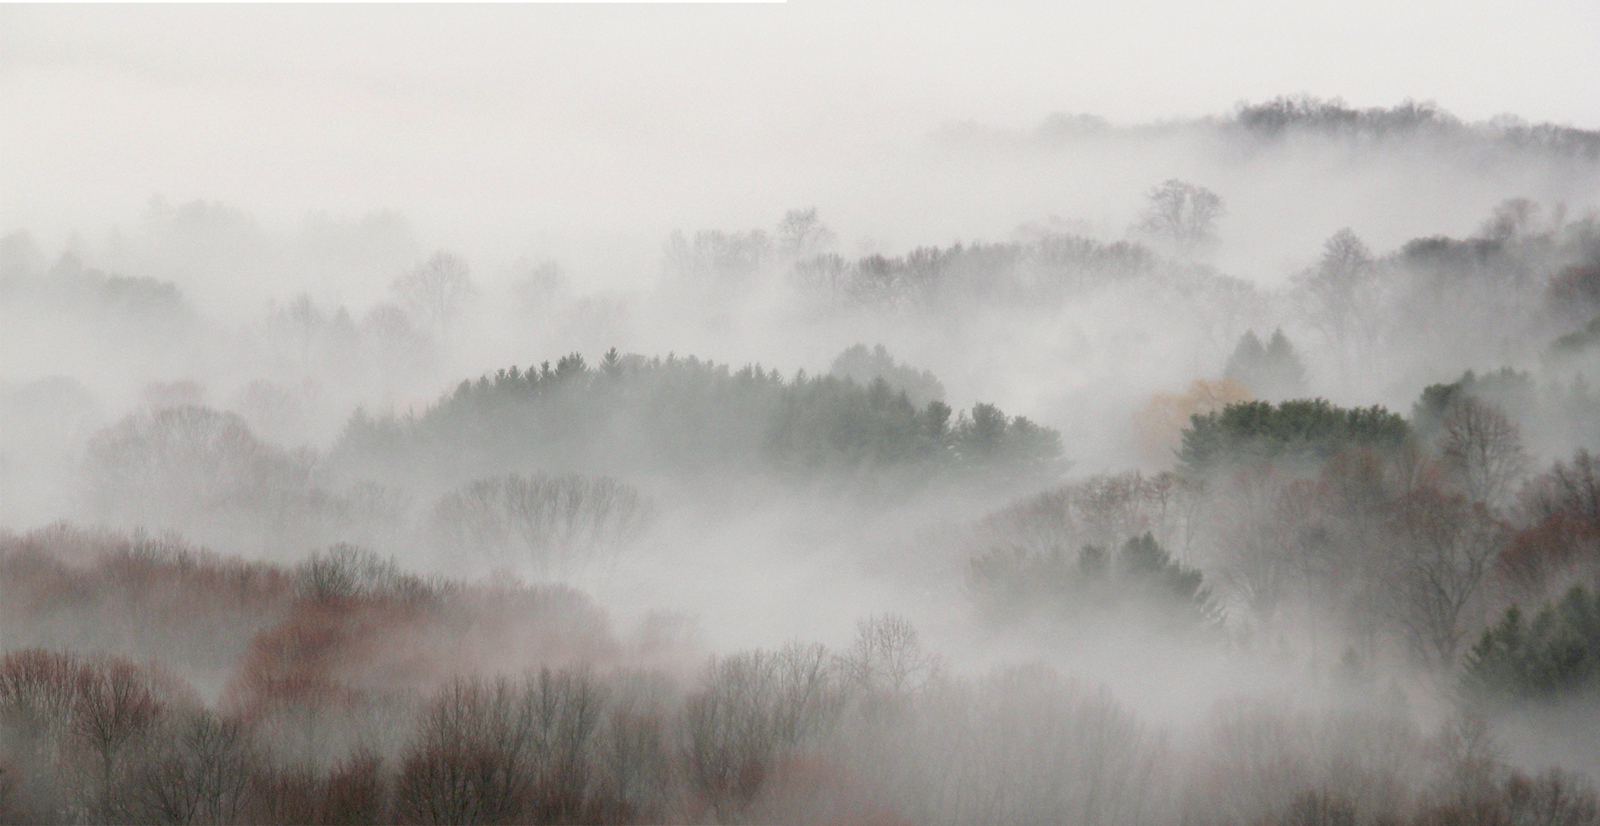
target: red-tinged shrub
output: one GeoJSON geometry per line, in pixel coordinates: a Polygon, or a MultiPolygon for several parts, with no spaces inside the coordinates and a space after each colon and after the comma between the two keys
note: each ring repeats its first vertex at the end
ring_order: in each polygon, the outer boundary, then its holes
{"type": "Polygon", "coordinates": [[[440,616],[441,654],[453,653],[459,674],[471,669],[473,663],[505,659],[507,652],[517,652],[518,658],[507,665],[518,670],[542,665],[608,661],[619,655],[620,647],[610,629],[609,618],[585,594],[565,586],[484,585],[455,590],[440,616]]]}
{"type": "Polygon", "coordinates": [[[88,566],[103,555],[126,548],[132,542],[128,536],[103,527],[85,528],[64,520],[18,535],[8,530],[0,530],[0,555],[34,555],[52,558],[71,565],[88,566]]]}
{"type": "Polygon", "coordinates": [[[498,673],[513,674],[540,667],[616,661],[622,648],[611,633],[606,615],[583,594],[561,586],[543,587],[488,585],[453,585],[439,588],[427,600],[393,598],[365,602],[353,607],[347,621],[362,630],[350,633],[351,659],[343,672],[350,684],[427,692],[455,675],[477,672],[490,662],[498,673]]]}
{"type": "Polygon", "coordinates": [[[334,698],[341,688],[333,672],[350,654],[349,611],[344,607],[335,608],[302,602],[279,624],[260,633],[250,643],[235,679],[228,689],[229,704],[242,711],[252,711],[278,704],[323,704],[334,698]]]}
{"type": "Polygon", "coordinates": [[[203,549],[171,545],[154,548],[136,546],[101,558],[98,569],[117,597],[115,605],[131,615],[144,647],[175,647],[209,669],[232,666],[251,637],[281,617],[293,595],[292,580],[286,571],[274,566],[221,557],[203,549]]]}
{"type": "Polygon", "coordinates": [[[345,824],[372,824],[392,822],[386,813],[386,789],[382,775],[382,760],[374,754],[363,752],[334,766],[324,774],[308,766],[276,767],[263,766],[252,775],[249,782],[248,802],[243,816],[252,824],[293,824],[299,826],[341,826],[345,824]]]}
{"type": "Polygon", "coordinates": [[[361,751],[335,766],[327,777],[319,823],[331,825],[340,824],[377,824],[393,822],[388,803],[388,787],[383,772],[383,759],[373,752],[361,751]]]}
{"type": "Polygon", "coordinates": [[[1496,574],[1519,594],[1536,597],[1551,589],[1558,589],[1564,585],[1570,573],[1588,566],[1600,567],[1600,526],[1570,511],[1559,511],[1514,534],[1497,561],[1496,574]]]}
{"type": "Polygon", "coordinates": [[[17,797],[16,770],[8,763],[0,762],[0,822],[7,823],[15,823],[22,822],[25,818],[19,807],[17,797]]]}
{"type": "Polygon", "coordinates": [[[14,751],[31,759],[52,761],[58,758],[62,740],[68,735],[79,695],[78,689],[85,676],[87,666],[73,655],[34,648],[13,652],[0,661],[0,736],[8,751],[14,751]]]}
{"type": "Polygon", "coordinates": [[[323,822],[320,816],[325,782],[312,768],[301,766],[286,768],[267,768],[250,778],[247,815],[249,821],[258,824],[302,824],[306,826],[323,822]]]}
{"type": "Polygon", "coordinates": [[[1524,823],[1554,826],[1595,826],[1600,823],[1600,801],[1592,784],[1580,776],[1550,769],[1530,777],[1514,770],[1499,782],[1486,777],[1470,789],[1459,789],[1421,806],[1410,820],[1412,826],[1459,826],[1463,824],[1490,826],[1519,826],[1524,823]]]}
{"type": "Polygon", "coordinates": [[[0,552],[0,626],[6,629],[7,644],[11,646],[32,645],[51,648],[70,646],[81,641],[84,632],[82,619],[99,615],[104,597],[98,578],[71,568],[46,553],[33,548],[18,549],[10,545],[0,552]]]}
{"type": "Polygon", "coordinates": [[[911,826],[908,822],[880,799],[883,795],[857,772],[822,754],[803,754],[784,759],[777,764],[755,808],[761,814],[759,819],[805,826],[845,826],[849,824],[868,824],[872,826],[911,826]]]}
{"type": "Polygon", "coordinates": [[[1535,598],[1564,590],[1580,577],[1600,571],[1600,457],[1580,449],[1570,460],[1555,462],[1551,469],[1531,480],[1522,493],[1521,510],[1527,527],[1517,533],[1499,561],[1498,572],[1525,596],[1535,598]]]}
{"type": "Polygon", "coordinates": [[[115,652],[139,658],[155,657],[201,672],[229,671],[251,637],[282,613],[292,592],[289,575],[272,566],[222,558],[170,536],[159,540],[83,530],[62,523],[21,536],[0,535],[0,612],[10,644],[115,652]]]}
{"type": "Polygon", "coordinates": [[[376,714],[391,712],[392,698],[420,691],[437,678],[436,672],[407,676],[375,658],[374,652],[387,650],[377,641],[392,637],[414,642],[418,636],[412,609],[389,600],[355,600],[318,603],[300,600],[282,623],[259,634],[250,646],[223,695],[223,706],[256,722],[264,742],[286,758],[311,765],[326,766],[344,744],[372,734],[360,728],[376,714]]]}

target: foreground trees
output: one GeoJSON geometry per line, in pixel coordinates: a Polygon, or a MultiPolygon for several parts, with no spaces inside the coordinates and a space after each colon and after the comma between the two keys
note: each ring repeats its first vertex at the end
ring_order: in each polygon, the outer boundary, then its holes
{"type": "Polygon", "coordinates": [[[458,679],[440,690],[422,712],[414,738],[401,758],[395,793],[396,814],[402,822],[424,824],[488,823],[611,823],[627,813],[608,790],[598,783],[598,734],[605,702],[602,688],[584,672],[542,670],[518,684],[504,678],[491,681],[458,679]]]}
{"type": "MultiPolygon", "coordinates": [[[[1500,762],[1485,727],[1464,717],[1431,734],[1417,728],[1400,701],[1353,668],[1331,706],[1252,695],[1203,709],[1192,749],[1119,704],[1107,691],[1076,683],[1043,666],[1001,668],[978,678],[949,673],[906,618],[887,614],[860,621],[855,642],[840,652],[803,642],[713,657],[699,670],[676,675],[635,669],[621,649],[548,603],[456,583],[418,581],[369,554],[338,547],[319,552],[292,571],[235,565],[231,578],[217,575],[223,561],[200,554],[147,562],[146,583],[167,567],[191,571],[183,599],[267,615],[232,664],[237,673],[214,704],[161,668],[37,647],[0,656],[0,814],[6,822],[215,823],[618,823],[717,822],[1005,824],[1021,822],[1151,823],[1464,822],[1594,824],[1596,798],[1584,780],[1554,770],[1525,775],[1500,762]],[[291,715],[320,702],[326,710],[315,749],[302,749],[291,715]],[[537,662],[517,661],[529,645],[538,649],[537,662]]],[[[1582,593],[1547,611],[1560,619],[1506,622],[1475,651],[1471,673],[1489,697],[1537,698],[1571,690],[1592,684],[1592,669],[1562,670],[1575,635],[1589,634],[1597,606],[1582,593]]],[[[95,568],[51,569],[46,553],[94,559],[96,535],[57,530],[35,536],[25,551],[9,536],[0,556],[6,628],[31,634],[28,617],[97,589],[95,568]]],[[[1072,565],[1091,595],[1180,608],[1175,620],[1203,609],[1199,578],[1142,534],[1110,554],[1081,553],[1072,565]]],[[[119,605],[130,623],[153,622],[149,604],[119,605]]],[[[181,651],[160,655],[192,672],[181,651]]]]}

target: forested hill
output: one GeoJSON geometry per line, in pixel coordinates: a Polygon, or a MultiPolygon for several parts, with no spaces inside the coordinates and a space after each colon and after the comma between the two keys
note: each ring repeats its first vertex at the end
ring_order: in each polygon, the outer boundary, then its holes
{"type": "Polygon", "coordinates": [[[334,450],[334,462],[351,473],[379,478],[426,469],[447,478],[496,470],[542,469],[618,473],[636,471],[687,473],[714,470],[765,472],[793,480],[894,471],[901,479],[914,480],[941,474],[999,470],[1016,477],[1051,473],[1062,469],[1060,434],[985,403],[957,413],[938,399],[919,406],[882,378],[865,385],[848,378],[797,374],[790,379],[756,364],[736,369],[699,358],[622,356],[613,349],[592,369],[578,353],[525,371],[515,366],[466,382],[418,416],[373,418],[358,410],[334,450]]]}
{"type": "Polygon", "coordinates": [[[938,134],[943,141],[960,144],[1030,144],[1041,147],[1068,146],[1087,138],[1136,138],[1140,136],[1213,135],[1225,146],[1235,149],[1270,146],[1298,138],[1318,138],[1360,147],[1399,147],[1415,141],[1446,151],[1463,151],[1476,156],[1570,159],[1584,165],[1600,160],[1600,131],[1547,122],[1531,122],[1506,114],[1484,121],[1466,121],[1430,102],[1407,99],[1391,107],[1355,107],[1338,98],[1326,99],[1305,95],[1279,96],[1259,103],[1242,102],[1230,112],[1200,117],[1118,126],[1094,114],[1057,112],[1029,129],[1012,131],[985,127],[969,121],[948,124],[938,134]]]}

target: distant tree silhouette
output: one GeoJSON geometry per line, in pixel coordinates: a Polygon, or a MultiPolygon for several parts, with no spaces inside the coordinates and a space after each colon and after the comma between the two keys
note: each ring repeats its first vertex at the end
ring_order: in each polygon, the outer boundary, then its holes
{"type": "Polygon", "coordinates": [[[780,251],[789,258],[796,259],[811,257],[820,253],[833,243],[836,235],[819,219],[816,207],[788,210],[778,226],[777,243],[780,251]]]}
{"type": "Polygon", "coordinates": [[[839,660],[845,678],[854,690],[878,697],[900,700],[923,689],[937,676],[940,665],[939,658],[923,649],[917,628],[906,617],[887,613],[858,621],[856,641],[839,660]]]}
{"type": "Polygon", "coordinates": [[[754,803],[783,761],[836,723],[838,707],[837,679],[825,651],[819,646],[793,644],[777,652],[756,651],[715,659],[708,670],[703,688],[688,699],[683,714],[688,739],[684,756],[692,790],[723,820],[737,818],[754,803]]]}
{"type": "Polygon", "coordinates": [[[443,332],[459,313],[474,289],[469,269],[465,261],[454,253],[439,251],[420,264],[396,278],[390,287],[397,298],[430,329],[436,333],[443,332]]]}
{"type": "Polygon", "coordinates": [[[1224,371],[1224,378],[1238,382],[1261,396],[1278,399],[1302,397],[1306,390],[1305,370],[1303,364],[1280,328],[1274,332],[1268,345],[1264,346],[1253,331],[1245,334],[1230,357],[1224,371]]]}
{"type": "Polygon", "coordinates": [[[436,538],[457,553],[475,553],[532,564],[543,576],[565,576],[589,564],[608,559],[639,537],[654,520],[654,507],[637,489],[607,477],[524,475],[515,474],[474,481],[440,499],[429,520],[436,538]]]}
{"type": "Polygon", "coordinates": [[[1227,213],[1220,196],[1206,188],[1176,179],[1170,179],[1146,193],[1148,204],[1138,224],[1140,230],[1173,246],[1181,252],[1190,252],[1213,240],[1217,221],[1227,213]]]}
{"type": "Polygon", "coordinates": [[[1203,584],[1201,572],[1178,563],[1148,534],[1129,538],[1115,555],[1100,547],[1085,544],[1075,555],[1058,548],[1034,552],[1019,547],[997,548],[970,561],[967,575],[968,585],[984,618],[993,623],[1008,624],[1038,616],[1077,625],[1100,618],[1124,621],[1143,617],[1162,629],[1189,631],[1212,629],[1220,619],[1220,612],[1203,584]]]}
{"type": "Polygon", "coordinates": [[[1301,311],[1308,322],[1321,333],[1334,349],[1343,381],[1350,381],[1354,364],[1371,355],[1379,337],[1384,285],[1379,265],[1363,241],[1350,228],[1343,228],[1327,240],[1317,266],[1296,276],[1293,281],[1301,311]]]}
{"type": "Polygon", "coordinates": [[[919,370],[895,360],[884,345],[878,344],[869,350],[864,344],[857,344],[843,350],[833,361],[828,375],[850,379],[864,386],[870,386],[874,380],[882,379],[895,391],[904,392],[914,405],[921,407],[944,398],[943,384],[928,370],[919,370]]]}

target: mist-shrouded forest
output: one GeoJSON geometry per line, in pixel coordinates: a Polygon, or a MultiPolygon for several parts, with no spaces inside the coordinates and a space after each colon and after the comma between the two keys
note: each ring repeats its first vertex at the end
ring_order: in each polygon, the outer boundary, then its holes
{"type": "Polygon", "coordinates": [[[533,218],[517,238],[490,241],[384,203],[347,212],[160,193],[113,219],[0,227],[0,821],[23,823],[601,823],[1349,825],[1600,824],[1600,131],[1506,116],[1478,121],[1414,100],[1369,108],[1301,94],[1243,103],[1215,114],[1124,123],[1065,113],[1020,126],[965,119],[876,146],[862,180],[777,170],[745,200],[724,180],[725,210],[651,207],[544,236],[533,218]]]}

